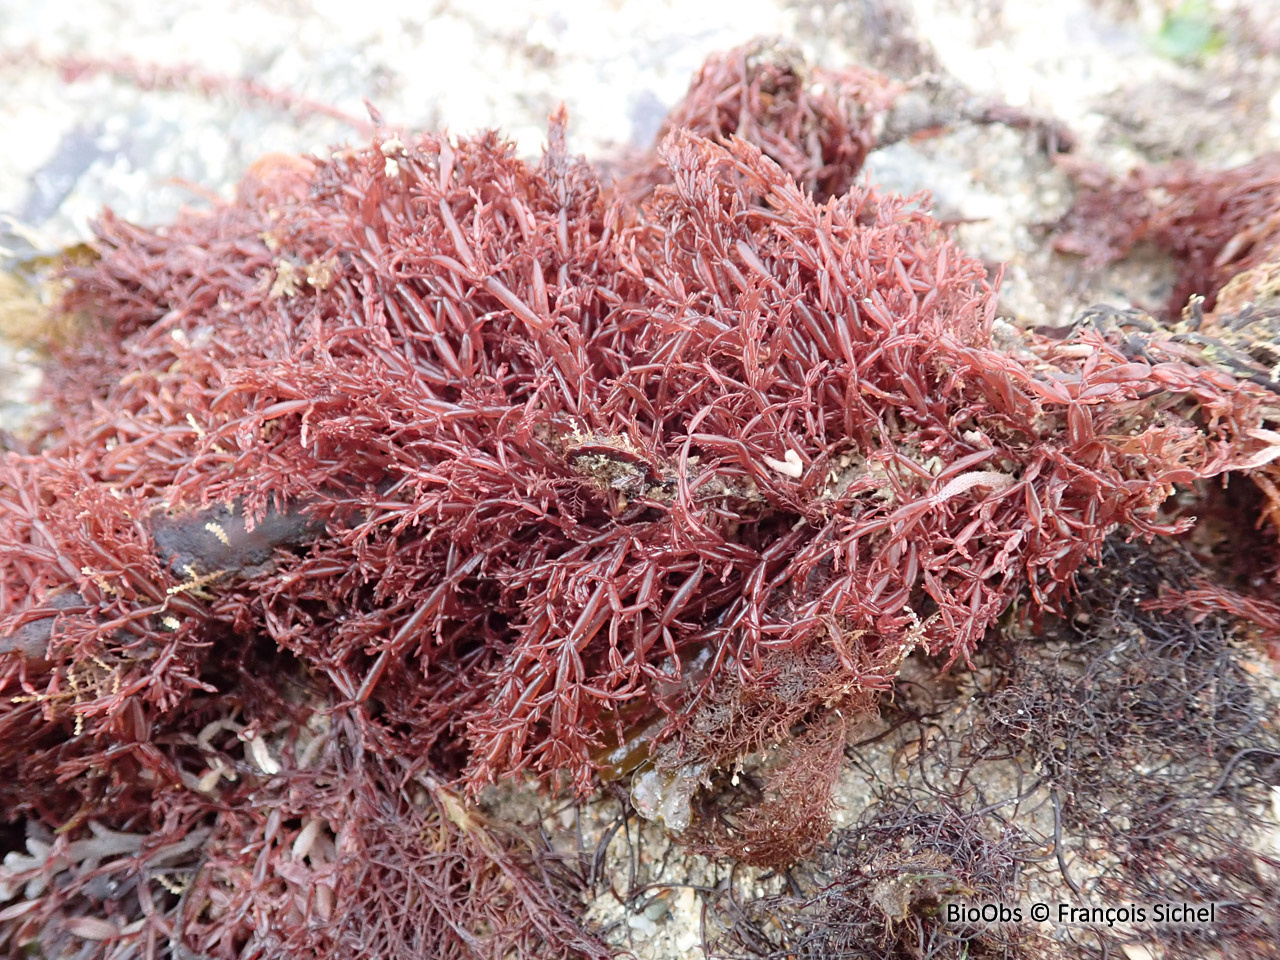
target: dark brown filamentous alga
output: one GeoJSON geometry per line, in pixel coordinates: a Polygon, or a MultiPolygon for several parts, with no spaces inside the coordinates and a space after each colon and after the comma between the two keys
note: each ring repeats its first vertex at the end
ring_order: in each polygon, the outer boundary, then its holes
{"type": "MultiPolygon", "coordinates": [[[[564,148],[564,117],[555,117],[543,160],[529,164],[494,133],[466,139],[391,134],[322,161],[267,157],[249,173],[236,200],[149,230],[106,216],[97,224],[97,262],[70,269],[66,311],[86,316],[84,341],[53,370],[41,452],[0,461],[0,634],[23,637],[0,655],[0,810],[72,834],[98,822],[154,838],[111,870],[151,876],[157,853],[200,826],[212,834],[170,893],[140,883],[135,907],[103,907],[131,937],[165,937],[219,957],[261,948],[264,924],[288,930],[279,950],[356,948],[371,922],[362,856],[412,885],[406,922],[387,917],[376,937],[384,955],[422,955],[410,934],[461,910],[479,926],[447,927],[427,952],[464,956],[491,905],[459,898],[457,861],[439,855],[466,840],[475,884],[518,893],[513,910],[548,909],[539,881],[501,881],[528,858],[468,815],[444,781],[475,788],[527,769],[586,788],[635,729],[649,730],[659,763],[720,765],[808,723],[806,742],[828,777],[839,736],[823,716],[867,706],[915,647],[962,660],[1018,595],[1050,608],[1118,524],[1148,538],[1182,529],[1159,512],[1174,488],[1270,457],[1277,413],[1267,390],[1168,355],[1154,339],[1137,359],[1098,331],[1010,348],[992,340],[996,296],[982,263],[964,254],[918,203],[850,183],[864,150],[828,152],[828,130],[864,131],[883,91],[860,74],[826,76],[827,93],[806,91],[797,65],[739,56],[708,71],[675,117],[700,116],[727,91],[768,116],[737,116],[737,129],[677,130],[614,190],[564,148]],[[33,622],[49,624],[44,651],[30,649],[33,622]]],[[[83,892],[108,866],[62,870],[59,892],[26,901],[21,937],[85,928],[83,892]]],[[[557,921],[531,927],[552,955],[593,952],[557,921]]],[[[823,795],[807,769],[776,781],[776,798],[823,795]]],[[[804,838],[768,848],[780,862],[818,839],[812,825],[790,825],[804,838]]]]}

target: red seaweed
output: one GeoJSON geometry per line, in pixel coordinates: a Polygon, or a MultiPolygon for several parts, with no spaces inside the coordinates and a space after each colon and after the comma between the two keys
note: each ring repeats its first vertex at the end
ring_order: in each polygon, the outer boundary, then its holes
{"type": "Polygon", "coordinates": [[[1272,153],[1230,170],[1207,170],[1185,162],[1162,167],[1139,166],[1120,179],[1096,163],[1072,158],[1061,160],[1081,188],[1054,241],[1060,251],[1085,256],[1089,266],[1095,267],[1126,257],[1138,244],[1147,242],[1173,256],[1179,275],[1166,307],[1170,321],[1178,321],[1192,296],[1203,297],[1205,310],[1214,308],[1219,291],[1233,278],[1275,257],[1280,241],[1280,154],[1272,153]]]}
{"type": "MultiPolygon", "coordinates": [[[[588,792],[620,743],[645,728],[659,766],[716,768],[796,730],[802,759],[767,786],[765,804],[816,799],[784,836],[765,837],[769,807],[744,812],[711,842],[782,863],[815,845],[844,727],[831,714],[865,714],[913,649],[964,661],[1017,597],[1054,610],[1118,525],[1148,539],[1186,529],[1160,511],[1177,486],[1268,462],[1275,452],[1276,396],[1152,337],[1139,357],[1104,330],[1004,347],[992,338],[996,298],[983,263],[962,252],[918,202],[850,183],[870,141],[865,77],[800,95],[803,72],[739,52],[709,66],[656,151],[614,190],[564,148],[564,116],[555,117],[541,162],[525,162],[495,133],[460,140],[380,131],[372,144],[318,161],[269,157],[249,172],[236,200],[150,230],[105,215],[97,226],[95,263],[68,267],[66,312],[85,316],[85,336],[54,368],[38,453],[0,460],[0,809],[72,836],[102,824],[175,842],[194,828],[213,830],[204,862],[183,862],[183,883],[165,906],[139,898],[108,940],[161,936],[218,957],[359,948],[419,956],[429,909],[475,911],[484,930],[435,943],[440,956],[513,950],[498,904],[524,918],[553,908],[511,878],[519,860],[465,806],[485,785],[527,770],[588,792]],[[321,883],[280,853],[309,829],[305,810],[349,819],[393,899],[419,911],[360,933],[369,874],[334,879],[329,907],[298,890],[321,883]],[[300,762],[324,725],[359,743],[367,761],[300,762]],[[747,112],[706,118],[706,87],[741,89],[747,112]],[[456,901],[468,870],[485,874],[472,902],[456,901]],[[296,932],[277,942],[265,934],[275,916],[296,932]]],[[[20,938],[61,916],[62,930],[85,936],[88,913],[66,914],[93,869],[28,909],[20,938]]],[[[593,955],[559,914],[530,928],[553,953],[593,955]]],[[[142,850],[129,869],[154,869],[142,850]]]]}

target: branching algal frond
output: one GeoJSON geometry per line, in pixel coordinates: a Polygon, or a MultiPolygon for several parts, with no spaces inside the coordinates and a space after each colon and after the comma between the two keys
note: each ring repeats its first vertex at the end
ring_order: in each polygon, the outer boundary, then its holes
{"type": "MultiPolygon", "coordinates": [[[[329,709],[355,713],[366,749],[393,769],[404,760],[470,792],[526,769],[585,789],[636,729],[714,765],[759,739],[732,741],[733,712],[715,728],[716,697],[769,705],[770,734],[804,723],[816,758],[831,757],[822,712],[871,702],[915,647],[962,660],[1020,592],[1051,608],[1119,523],[1147,538],[1176,530],[1158,511],[1177,485],[1270,461],[1276,424],[1273,394],[1153,340],[1138,358],[1103,333],[1001,346],[991,338],[996,299],[982,263],[959,250],[916,200],[847,184],[889,93],[864,74],[828,75],[826,93],[806,89],[798,66],[758,49],[709,66],[662,145],[613,190],[564,147],[564,117],[554,118],[543,160],[528,164],[494,133],[461,140],[379,132],[371,147],[339,151],[326,161],[272,156],[253,166],[235,200],[148,230],[105,215],[97,226],[96,262],[69,268],[65,311],[89,318],[85,335],[49,373],[50,416],[30,456],[6,455],[0,482],[0,809],[70,834],[94,820],[121,831],[159,829],[175,807],[194,825],[267,849],[286,828],[259,822],[258,789],[289,771],[329,709]],[[788,663],[813,657],[831,666],[783,689],[788,663]],[[740,93],[735,139],[710,90],[740,93]]],[[[268,856],[248,873],[270,896],[242,910],[238,882],[192,906],[223,924],[202,949],[230,957],[294,896],[268,856]]],[[[434,788],[402,810],[401,783],[351,786],[439,837],[444,857],[483,844],[434,788]]],[[[439,897],[446,870],[428,883],[391,871],[387,879],[417,906],[439,897]]],[[[816,779],[799,769],[774,785],[783,799],[816,779]]],[[[412,933],[389,916],[378,941],[412,933]]],[[[522,892],[513,916],[542,908],[522,892]]]]}

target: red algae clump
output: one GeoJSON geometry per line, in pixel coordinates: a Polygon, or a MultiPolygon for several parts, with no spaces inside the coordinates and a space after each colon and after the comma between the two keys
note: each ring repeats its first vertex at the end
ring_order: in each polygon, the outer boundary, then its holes
{"type": "Polygon", "coordinates": [[[482,786],[526,770],[590,791],[598,774],[624,778],[637,766],[688,784],[762,746],[796,737],[798,762],[776,773],[761,810],[799,809],[770,841],[768,813],[744,813],[742,837],[704,831],[705,842],[784,864],[818,842],[848,718],[867,714],[915,648],[963,661],[1018,596],[1051,610],[1116,527],[1147,538],[1186,529],[1160,509],[1180,484],[1268,464],[1280,454],[1280,402],[1267,388],[1194,361],[1153,335],[1136,357],[1128,341],[1091,328],[1065,340],[994,335],[995,285],[921,205],[853,182],[888,90],[861,73],[829,74],[816,94],[799,65],[755,52],[713,63],[675,114],[660,147],[613,187],[564,148],[564,117],[554,117],[544,158],[528,163],[495,133],[464,139],[379,132],[370,146],[315,160],[271,156],[251,169],[235,201],[149,229],[105,215],[96,227],[96,262],[69,268],[65,311],[83,317],[84,335],[50,372],[52,413],[26,447],[0,460],[0,805],[31,853],[6,862],[4,937],[122,958],[170,944],[174,956],[332,956],[609,955],[520,839],[486,822],[468,801],[482,786]],[[712,116],[704,105],[729,91],[761,115],[712,116]]]}

